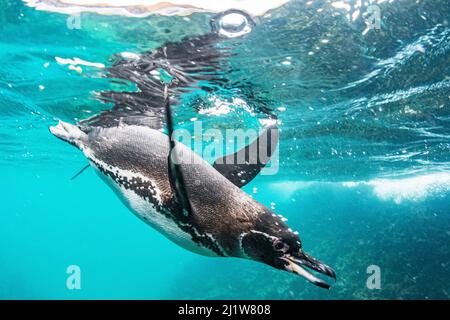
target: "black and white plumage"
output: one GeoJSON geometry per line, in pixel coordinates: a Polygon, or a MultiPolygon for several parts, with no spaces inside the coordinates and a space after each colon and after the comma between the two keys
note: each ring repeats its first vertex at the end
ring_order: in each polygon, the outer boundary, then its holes
{"type": "Polygon", "coordinates": [[[115,104],[113,109],[75,125],[62,122],[49,129],[54,135],[80,149],[103,180],[110,186],[133,213],[177,244],[193,252],[210,256],[247,258],[268,264],[276,268],[299,274],[320,287],[329,288],[328,284],[305,269],[305,267],[334,278],[335,274],[331,268],[304,253],[298,235],[291,230],[280,217],[239,188],[253,179],[269,160],[256,157],[257,161],[236,165],[227,161],[243,155],[251,158],[253,150],[270,157],[278,144],[278,128],[271,125],[257,140],[234,155],[229,155],[211,165],[181,143],[173,142],[161,130],[168,101],[168,94],[174,96],[195,85],[200,79],[213,81],[220,69],[221,59],[228,54],[214,47],[221,35],[215,33],[194,39],[186,39],[178,44],[172,43],[145,55],[142,61],[122,62],[113,66],[110,70],[112,76],[137,82],[140,91],[133,93],[105,93],[115,104]],[[160,68],[168,72],[176,83],[169,91],[163,83],[152,79],[143,83],[139,82],[142,73],[149,72],[160,68]],[[168,157],[174,151],[178,157],[176,165],[172,164],[168,157]],[[189,205],[182,201],[180,194],[184,194],[189,205]],[[181,186],[178,180],[181,172],[183,177],[181,186]]]}

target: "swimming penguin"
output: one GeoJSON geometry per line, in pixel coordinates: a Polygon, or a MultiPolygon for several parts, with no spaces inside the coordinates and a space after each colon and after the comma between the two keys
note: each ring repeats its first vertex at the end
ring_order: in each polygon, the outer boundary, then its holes
{"type": "MultiPolygon", "coordinates": [[[[54,135],[80,149],[103,180],[110,186],[133,213],[177,244],[193,252],[209,256],[232,257],[246,258],[262,262],[277,268],[298,274],[315,284],[328,289],[328,284],[305,269],[305,267],[334,278],[335,274],[331,268],[313,258],[304,252],[299,237],[277,216],[270,210],[255,200],[239,188],[242,184],[234,184],[219,171],[181,143],[176,143],[179,152],[187,161],[183,165],[184,179],[192,210],[187,216],[176,197],[169,179],[169,170],[167,156],[170,150],[168,136],[157,130],[142,126],[129,125],[108,128],[94,127],[83,128],[60,121],[56,126],[49,128],[54,135]]],[[[258,170],[248,170],[242,179],[249,182],[258,170]]],[[[221,164],[227,161],[216,161],[221,164]]]]}
{"type": "MultiPolygon", "coordinates": [[[[169,127],[173,125],[167,111],[173,97],[200,79],[212,79],[213,70],[225,54],[213,46],[221,36],[217,33],[193,39],[184,39],[181,44],[170,43],[134,61],[120,61],[109,70],[116,78],[129,79],[144,74],[171,78],[170,83],[176,82],[175,88],[154,79],[142,84],[139,78],[134,79],[140,88],[137,93],[107,93],[115,102],[114,108],[75,125],[60,121],[56,126],[50,127],[51,133],[81,150],[97,173],[115,192],[127,207],[142,220],[185,249],[207,256],[244,258],[258,261],[301,276],[320,287],[329,288],[329,284],[308,270],[312,270],[335,279],[335,272],[329,267],[305,253],[298,235],[291,230],[279,216],[240,189],[253,179],[268,162],[278,143],[278,128],[274,125],[269,126],[256,140],[237,152],[218,159],[211,165],[185,145],[171,139],[172,128],[167,136],[162,130],[164,116],[169,127]],[[236,163],[235,159],[251,159],[256,160],[236,163]],[[202,73],[206,65],[208,72],[202,73]]],[[[242,14],[246,24],[250,23],[250,17],[242,14]]],[[[225,14],[240,14],[233,11],[225,14]]]]}

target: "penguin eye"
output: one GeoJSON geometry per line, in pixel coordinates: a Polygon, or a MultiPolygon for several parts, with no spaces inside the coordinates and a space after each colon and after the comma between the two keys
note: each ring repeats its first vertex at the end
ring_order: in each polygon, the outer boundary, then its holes
{"type": "Polygon", "coordinates": [[[289,247],[288,245],[283,242],[279,240],[276,240],[273,244],[274,249],[277,251],[287,252],[289,247]]]}

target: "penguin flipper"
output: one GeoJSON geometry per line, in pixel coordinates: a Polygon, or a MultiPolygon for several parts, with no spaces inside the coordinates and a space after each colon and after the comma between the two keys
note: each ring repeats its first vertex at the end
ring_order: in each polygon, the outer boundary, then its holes
{"type": "Polygon", "coordinates": [[[235,185],[241,188],[247,184],[256,177],[259,173],[267,164],[269,162],[277,147],[279,139],[279,128],[274,124],[266,129],[257,139],[250,144],[235,153],[227,155],[216,160],[213,165],[214,168],[231,182],[235,185]]]}

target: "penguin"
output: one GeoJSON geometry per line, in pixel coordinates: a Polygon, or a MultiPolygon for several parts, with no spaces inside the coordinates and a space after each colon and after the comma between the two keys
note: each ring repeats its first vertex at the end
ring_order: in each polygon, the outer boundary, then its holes
{"type": "MultiPolygon", "coordinates": [[[[275,268],[299,275],[319,287],[329,288],[330,284],[314,273],[337,279],[333,269],[304,252],[299,236],[289,228],[282,218],[240,189],[254,179],[267,164],[278,144],[279,132],[276,124],[269,125],[257,139],[237,152],[219,158],[211,165],[192,150],[173,138],[174,127],[171,107],[183,93],[199,88],[208,91],[213,87],[204,83],[227,85],[224,58],[231,56],[230,46],[220,47],[220,42],[225,39],[237,38],[249,33],[255,24],[247,13],[235,10],[229,10],[211,19],[212,33],[193,38],[185,38],[179,43],[167,43],[162,47],[129,60],[119,56],[109,70],[109,77],[135,83],[138,89],[134,92],[102,92],[100,98],[114,103],[113,108],[91,118],[72,124],[61,121],[49,129],[52,134],[82,151],[92,167],[135,215],[175,243],[188,250],[205,256],[245,258],[267,264],[275,268]]],[[[273,119],[274,115],[265,105],[257,110],[273,119]]]]}
{"type": "MultiPolygon", "coordinates": [[[[143,126],[131,125],[104,128],[98,127],[81,127],[60,121],[56,126],[50,127],[51,133],[81,150],[97,173],[114,191],[128,208],[138,217],[177,244],[188,250],[205,256],[246,258],[267,264],[273,267],[300,275],[319,287],[330,288],[329,284],[309,271],[310,269],[335,279],[335,272],[328,266],[320,262],[303,251],[300,239],[279,216],[244,192],[240,188],[257,175],[260,164],[241,165],[238,170],[245,173],[240,180],[234,178],[236,170],[230,170],[230,165],[222,159],[215,162],[220,165],[211,165],[183,144],[175,141],[175,149],[180,157],[180,161],[191,209],[188,213],[177,198],[173,186],[170,181],[170,171],[168,157],[170,150],[169,136],[160,131],[143,126]]],[[[267,136],[271,130],[267,129],[259,138],[239,152],[247,152],[252,149],[252,144],[259,143],[260,139],[267,136]]]]}

